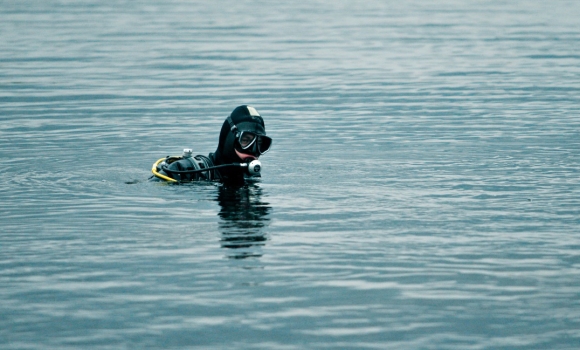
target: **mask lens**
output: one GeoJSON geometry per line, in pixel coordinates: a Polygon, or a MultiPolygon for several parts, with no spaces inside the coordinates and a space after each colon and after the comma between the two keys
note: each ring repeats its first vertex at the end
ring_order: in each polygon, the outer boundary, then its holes
{"type": "Polygon", "coordinates": [[[258,150],[260,154],[266,153],[270,148],[272,141],[273,140],[269,137],[265,136],[258,136],[258,150]]]}
{"type": "Polygon", "coordinates": [[[256,136],[254,133],[246,132],[242,132],[240,135],[238,140],[241,147],[241,148],[245,150],[249,148],[253,145],[256,140],[256,136]]]}

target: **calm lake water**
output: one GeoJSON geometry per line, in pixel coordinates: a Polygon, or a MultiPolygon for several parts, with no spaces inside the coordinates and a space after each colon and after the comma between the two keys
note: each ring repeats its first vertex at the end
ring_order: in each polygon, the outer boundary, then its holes
{"type": "Polygon", "coordinates": [[[579,1],[308,1],[304,2],[147,0],[139,1],[32,1],[0,0],[0,318],[0,349],[576,349],[580,341],[580,13],[579,1]],[[272,151],[262,157],[262,179],[238,190],[210,183],[173,186],[148,180],[153,161],[191,147],[197,155],[214,152],[224,118],[238,105],[251,104],[264,116],[268,133],[275,139],[272,151]]]}

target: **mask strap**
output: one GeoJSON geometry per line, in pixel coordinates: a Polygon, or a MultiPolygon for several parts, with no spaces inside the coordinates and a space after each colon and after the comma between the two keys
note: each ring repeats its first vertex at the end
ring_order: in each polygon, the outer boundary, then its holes
{"type": "Polygon", "coordinates": [[[237,129],[237,126],[234,124],[232,118],[231,120],[231,116],[229,116],[228,115],[227,120],[230,126],[230,129],[234,134],[237,129]]]}

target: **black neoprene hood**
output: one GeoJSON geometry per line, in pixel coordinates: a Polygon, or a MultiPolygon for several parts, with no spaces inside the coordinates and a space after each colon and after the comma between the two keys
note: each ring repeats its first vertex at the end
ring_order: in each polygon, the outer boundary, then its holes
{"type": "MultiPolygon", "coordinates": [[[[242,105],[233,110],[229,117],[233,123],[237,128],[238,131],[247,131],[255,133],[259,135],[266,135],[264,120],[260,115],[252,106],[242,105]]],[[[214,156],[215,165],[232,163],[241,161],[235,153],[235,131],[231,131],[231,126],[228,120],[226,119],[223,124],[220,133],[218,146],[214,156]]]]}

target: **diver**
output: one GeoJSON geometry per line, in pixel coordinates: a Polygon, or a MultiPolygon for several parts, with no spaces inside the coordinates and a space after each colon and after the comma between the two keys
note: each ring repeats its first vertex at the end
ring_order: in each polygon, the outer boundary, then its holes
{"type": "Polygon", "coordinates": [[[264,120],[254,107],[243,105],[234,109],[224,122],[220,131],[219,142],[216,151],[207,156],[199,155],[193,156],[191,149],[185,149],[182,157],[173,156],[158,160],[153,166],[152,171],[155,177],[171,182],[185,182],[203,180],[239,184],[244,183],[247,178],[260,176],[260,163],[257,159],[269,150],[273,140],[266,135],[264,120]]]}

